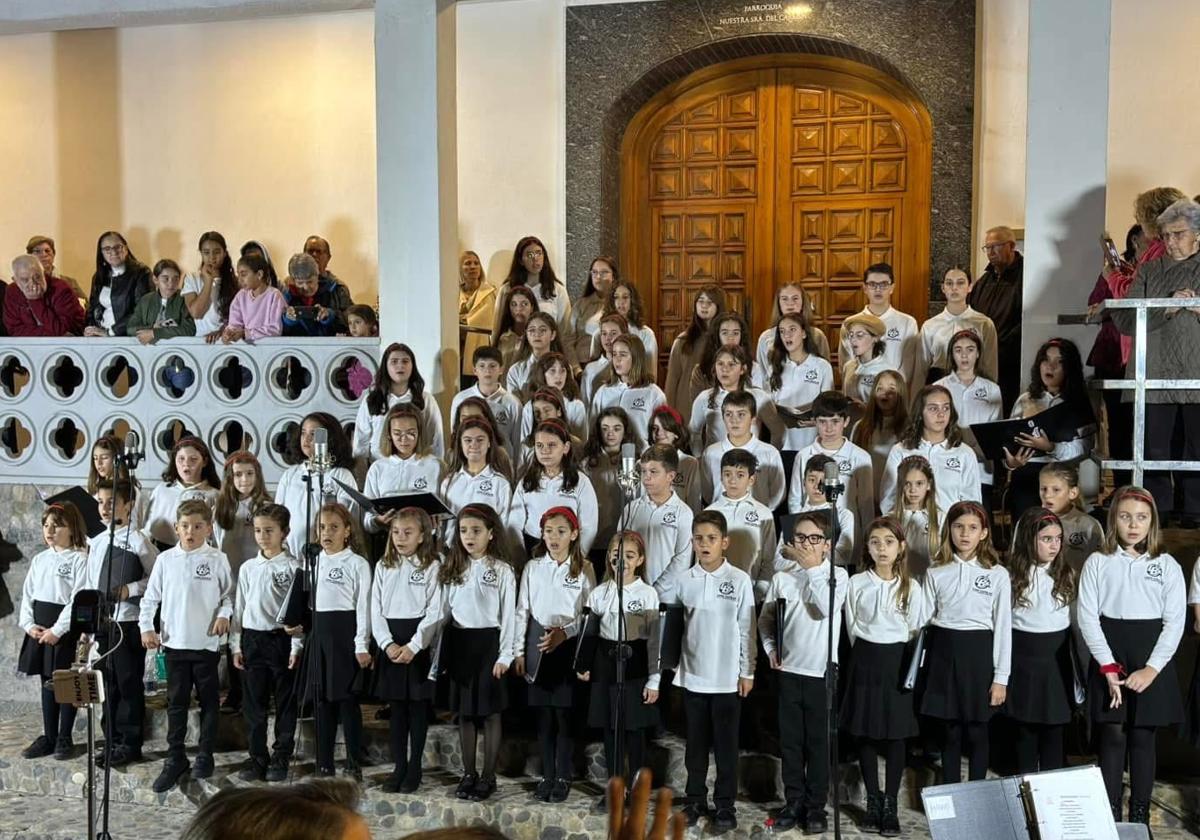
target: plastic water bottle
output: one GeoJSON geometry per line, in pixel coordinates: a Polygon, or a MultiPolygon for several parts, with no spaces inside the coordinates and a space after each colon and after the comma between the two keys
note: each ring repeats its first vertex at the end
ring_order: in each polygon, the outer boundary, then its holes
{"type": "Polygon", "coordinates": [[[156,654],[152,651],[147,651],[146,658],[144,665],[144,693],[147,695],[153,695],[157,693],[158,685],[158,679],[156,663],[156,654]]]}
{"type": "Polygon", "coordinates": [[[158,683],[165,686],[167,681],[167,669],[164,649],[160,647],[155,653],[154,663],[155,667],[155,671],[158,683]]]}

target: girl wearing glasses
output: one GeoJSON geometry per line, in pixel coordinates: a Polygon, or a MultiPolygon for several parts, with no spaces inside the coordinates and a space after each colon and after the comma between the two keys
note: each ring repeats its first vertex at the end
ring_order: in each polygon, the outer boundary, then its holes
{"type": "MultiPolygon", "coordinates": [[[[389,411],[379,443],[382,457],[372,463],[365,478],[363,491],[366,496],[373,499],[401,494],[436,493],[443,466],[439,458],[430,454],[422,439],[422,414],[413,404],[406,403],[395,406],[389,411]]],[[[364,511],[363,526],[370,534],[387,530],[396,513],[394,509],[383,513],[364,511]]]]}
{"type": "Polygon", "coordinates": [[[843,377],[842,392],[850,399],[860,404],[866,404],[870,399],[876,377],[888,370],[900,370],[892,364],[885,353],[885,335],[888,329],[884,321],[869,312],[864,312],[852,316],[844,321],[842,327],[843,344],[848,348],[849,361],[843,364],[843,377]]]}

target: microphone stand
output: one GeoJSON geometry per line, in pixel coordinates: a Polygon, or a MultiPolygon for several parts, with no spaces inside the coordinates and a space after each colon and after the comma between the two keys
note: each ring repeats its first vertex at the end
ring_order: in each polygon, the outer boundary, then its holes
{"type": "Polygon", "coordinates": [[[835,622],[841,619],[836,614],[836,547],[840,538],[840,525],[836,501],[845,490],[840,478],[834,481],[826,480],[823,486],[829,512],[831,538],[829,552],[830,573],[828,583],[827,633],[826,702],[829,748],[829,772],[834,840],[841,840],[840,812],[838,722],[836,712],[836,699],[837,665],[834,660],[835,646],[835,622]]]}
{"type": "MultiPolygon", "coordinates": [[[[615,703],[613,711],[614,741],[614,768],[610,768],[610,773],[623,777],[625,753],[625,717],[626,661],[632,656],[632,650],[626,641],[624,593],[625,559],[624,555],[625,539],[624,534],[629,524],[630,506],[636,492],[637,476],[620,471],[618,480],[624,502],[619,525],[621,536],[618,545],[618,556],[616,565],[617,579],[616,585],[618,614],[615,656],[615,703]]],[[[630,768],[630,777],[634,777],[638,768],[630,768]]]]}
{"type": "Polygon", "coordinates": [[[318,581],[317,562],[320,552],[320,544],[311,540],[313,524],[313,472],[317,475],[318,498],[324,499],[324,474],[326,467],[324,458],[312,457],[307,464],[302,480],[306,486],[306,525],[302,577],[307,590],[307,601],[311,627],[309,637],[306,641],[305,674],[309,689],[309,700],[312,704],[314,743],[314,767],[319,760],[318,755],[321,731],[320,715],[318,711],[318,694],[320,690],[320,676],[312,650],[317,634],[318,612],[316,608],[316,594],[318,581]]]}

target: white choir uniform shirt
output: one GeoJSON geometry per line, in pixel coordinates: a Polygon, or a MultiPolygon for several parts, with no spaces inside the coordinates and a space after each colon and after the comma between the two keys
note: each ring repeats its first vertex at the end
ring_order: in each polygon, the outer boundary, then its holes
{"type": "Polygon", "coordinates": [[[985,570],[975,558],[965,562],[955,554],[953,562],[928,568],[924,583],[925,606],[932,625],[949,630],[991,630],[993,634],[993,683],[1007,685],[1011,667],[1011,631],[1012,627],[1011,584],[1007,569],[998,565],[985,570]]]}
{"type": "MultiPolygon", "coordinates": [[[[799,451],[795,459],[788,492],[788,512],[793,513],[799,512],[807,503],[808,495],[804,485],[804,466],[814,455],[823,454],[837,462],[845,491],[837,498],[837,504],[853,513],[857,529],[863,529],[875,516],[876,504],[875,481],[871,456],[847,438],[843,438],[841,445],[835,450],[826,450],[817,439],[809,446],[799,451]]],[[[855,541],[862,545],[862,533],[856,530],[855,541]]]]}
{"type": "Polygon", "coordinates": [[[534,356],[531,352],[528,356],[512,363],[505,374],[505,387],[510,394],[522,394],[525,390],[532,372],[533,367],[539,358],[534,356]]]}
{"type": "MultiPolygon", "coordinates": [[[[856,524],[853,512],[846,508],[837,506],[838,528],[838,540],[834,548],[834,558],[835,564],[841,567],[849,567],[854,565],[856,538],[856,524]]],[[[823,511],[828,513],[829,505],[826,501],[816,502],[807,501],[794,513],[798,514],[813,511],[823,511]]],[[[792,535],[785,535],[786,540],[790,541],[792,535]]]]}
{"type": "Polygon", "coordinates": [[[668,499],[659,505],[645,495],[633,500],[625,506],[621,521],[627,523],[626,528],[642,535],[646,548],[645,569],[647,578],[658,594],[661,603],[674,603],[676,599],[676,588],[680,578],[690,566],[692,558],[691,534],[694,513],[673,491],[668,499]]]}
{"type": "MultiPolygon", "coordinates": [[[[769,327],[759,335],[755,351],[755,365],[762,371],[769,371],[770,363],[769,356],[777,334],[777,327],[769,327]]],[[[828,340],[824,332],[817,326],[810,324],[809,333],[817,350],[817,355],[828,360],[831,356],[828,340]]]]}
{"type": "MultiPolygon", "coordinates": [[[[702,452],[706,446],[723,440],[727,434],[722,412],[723,400],[732,392],[719,386],[703,390],[694,400],[688,426],[691,436],[693,450],[702,452]],[[716,394],[713,406],[709,408],[709,399],[715,390],[716,394]]],[[[761,432],[764,427],[769,431],[773,441],[782,440],[784,433],[784,427],[776,411],[771,396],[762,388],[751,385],[745,389],[755,397],[756,413],[752,426],[757,436],[762,437],[761,432]]]]}
{"type": "Polygon", "coordinates": [[[864,404],[870,403],[876,378],[886,370],[898,370],[892,364],[885,352],[865,362],[860,362],[856,359],[852,359],[843,366],[843,375],[842,392],[848,398],[864,404]]]}
{"type": "Polygon", "coordinates": [[[513,570],[507,563],[487,557],[471,560],[461,583],[453,583],[445,586],[446,615],[455,627],[467,629],[500,628],[498,663],[509,667],[517,654],[516,609],[517,585],[513,570]]]}
{"type": "MultiPolygon", "coordinates": [[[[657,668],[659,657],[659,602],[657,593],[654,588],[638,577],[633,582],[623,587],[625,624],[625,641],[630,642],[643,640],[647,641],[647,648],[649,672],[645,687],[656,692],[659,688],[661,675],[657,668]]],[[[617,641],[619,617],[616,582],[609,579],[592,590],[586,604],[593,614],[600,616],[600,638],[610,641],[617,641]]]]}
{"type": "Polygon", "coordinates": [[[142,633],[154,632],[155,614],[160,611],[161,628],[160,633],[163,646],[174,650],[219,651],[220,636],[209,634],[213,624],[219,619],[232,617],[233,581],[228,561],[223,553],[207,544],[196,549],[189,551],[177,546],[162,553],[154,565],[140,607],[139,628],[142,633]]]}
{"type": "MultiPolygon", "coordinates": [[[[386,409],[381,415],[371,415],[368,406],[369,389],[364,393],[357,410],[351,444],[354,457],[369,461],[382,457],[381,447],[381,437],[388,412],[397,405],[412,402],[412,390],[410,387],[403,395],[397,396],[388,391],[386,409]]],[[[424,397],[424,408],[420,411],[423,418],[421,439],[432,454],[439,458],[445,456],[445,441],[441,411],[433,394],[426,388],[423,393],[424,397]]]]}
{"type": "Polygon", "coordinates": [[[684,607],[685,621],[680,659],[673,684],[688,691],[707,694],[737,693],[739,679],[753,679],[756,655],[753,587],[748,575],[724,559],[714,571],[708,572],[698,563],[690,568],[680,580],[677,589],[678,601],[684,607]]]}
{"type": "MultiPolygon", "coordinates": [[[[882,320],[886,328],[883,336],[884,350],[880,357],[887,360],[883,368],[899,371],[906,383],[913,381],[913,375],[919,348],[919,331],[916,318],[889,305],[888,310],[878,317],[882,320]]],[[[843,330],[840,348],[840,357],[844,380],[849,374],[849,362],[854,359],[848,338],[843,330]]],[[[868,305],[859,314],[873,314],[868,305]]]]}
{"type": "Polygon", "coordinates": [[[982,498],[980,471],[975,452],[964,443],[950,448],[945,440],[935,444],[922,439],[917,448],[909,449],[901,442],[894,446],[886,462],[880,488],[881,497],[889,512],[896,496],[896,490],[901,478],[897,475],[900,462],[907,457],[919,454],[930,463],[934,473],[939,516],[943,521],[951,506],[958,501],[970,501],[981,502],[982,498]]]}
{"type": "Polygon", "coordinates": [[[586,555],[592,548],[597,531],[598,521],[598,505],[596,493],[588,476],[580,471],[575,488],[568,490],[563,487],[563,475],[561,471],[557,477],[549,478],[542,475],[535,490],[526,491],[521,482],[517,484],[509,513],[509,527],[520,545],[522,533],[540,539],[541,533],[541,518],[546,511],[557,506],[566,506],[575,513],[580,523],[580,549],[586,555]]]}
{"type": "Polygon", "coordinates": [[[354,517],[359,516],[358,505],[338,483],[339,481],[351,487],[358,487],[358,482],[348,468],[334,467],[325,474],[323,484],[323,496],[317,474],[313,474],[310,485],[304,481],[307,471],[306,463],[300,463],[287,468],[281,476],[276,488],[275,502],[287,508],[290,514],[290,528],[285,542],[288,552],[299,558],[304,557],[304,547],[311,537],[315,539],[316,525],[321,506],[326,501],[335,501],[345,505],[354,517]],[[304,526],[311,514],[310,528],[304,526]]]}
{"type": "Polygon", "coordinates": [[[239,500],[234,516],[232,527],[227,530],[219,524],[214,515],[213,526],[213,541],[218,549],[225,554],[229,563],[236,587],[241,566],[247,561],[257,555],[259,551],[254,535],[253,510],[269,498],[261,500],[244,498],[239,500]]]}
{"type": "Polygon", "coordinates": [[[348,547],[330,555],[323,549],[318,558],[316,573],[316,596],[315,611],[320,612],[354,611],[356,619],[355,653],[368,653],[371,630],[369,604],[372,576],[367,560],[348,547]]]}
{"type": "MultiPolygon", "coordinates": [[[[646,368],[652,378],[657,378],[659,350],[656,334],[649,326],[638,326],[629,322],[629,334],[638,337],[642,342],[646,356],[646,368]]],[[[592,350],[593,356],[601,354],[603,350],[599,335],[599,319],[602,313],[598,312],[595,318],[596,330],[593,337],[592,350]]]]}
{"type": "Polygon", "coordinates": [[[720,512],[726,519],[729,546],[726,550],[726,560],[750,576],[752,581],[758,581],[764,567],[771,565],[777,542],[773,512],[749,493],[737,499],[727,497],[723,491],[706,509],[720,512]]]}
{"type": "Polygon", "coordinates": [[[436,559],[424,569],[419,568],[413,557],[402,557],[393,566],[380,562],[376,564],[371,585],[370,608],[372,634],[381,652],[385,653],[392,643],[408,648],[414,656],[426,649],[432,650],[444,620],[443,590],[438,579],[440,564],[436,559]],[[387,619],[416,619],[420,620],[412,636],[406,640],[393,638],[387,619]]]}
{"type": "MultiPolygon", "coordinates": [[[[215,332],[219,332],[224,328],[225,324],[220,315],[220,298],[221,294],[229,295],[231,300],[238,288],[228,289],[220,289],[221,278],[216,278],[213,283],[209,306],[203,316],[194,319],[196,332],[194,337],[201,338],[215,332]]],[[[185,296],[189,294],[198,294],[203,290],[204,280],[200,275],[190,273],[184,278],[181,293],[185,296]]]]}
{"type": "MultiPolygon", "coordinates": [[[[763,602],[758,621],[764,649],[769,657],[776,654],[775,621],[778,600],[783,599],[786,603],[783,632],[783,653],[780,670],[797,675],[820,678],[824,677],[827,669],[830,620],[828,616],[830,563],[828,559],[808,570],[796,563],[792,570],[775,573],[763,602]]],[[[833,659],[836,664],[841,627],[839,616],[845,602],[849,577],[844,568],[834,567],[833,659]]]]}
{"type": "MultiPolygon", "coordinates": [[[[784,361],[779,389],[773,391],[770,384],[771,368],[767,367],[759,370],[754,382],[755,386],[766,391],[775,406],[784,406],[795,411],[807,410],[820,392],[833,389],[833,371],[829,362],[814,353],[809,353],[805,360],[798,364],[789,358],[784,361]]],[[[785,450],[799,450],[811,444],[816,438],[815,426],[796,428],[787,426],[776,412],[781,431],[778,448],[785,450]]]]}
{"type": "Polygon", "coordinates": [[[974,450],[980,467],[981,483],[991,485],[994,479],[991,462],[984,457],[970,428],[971,424],[995,422],[1002,419],[1002,396],[999,386],[993,381],[977,375],[971,384],[964,384],[954,371],[934,383],[946,388],[950,392],[953,405],[958,416],[958,424],[962,434],[963,442],[974,450]]]}
{"type": "MultiPolygon", "coordinates": [[[[1068,563],[1077,573],[1081,571],[1084,563],[1089,556],[1101,550],[1104,535],[1102,526],[1095,518],[1077,507],[1073,506],[1063,513],[1058,515],[1063,529],[1062,551],[1068,563]]],[[[1013,543],[1015,545],[1021,529],[1014,526],[1013,543]]]]}
{"type": "Polygon", "coordinates": [[[33,607],[35,601],[64,606],[69,610],[77,585],[86,579],[88,556],[86,551],[72,548],[60,549],[50,547],[36,554],[31,562],[23,584],[18,623],[21,629],[27,633],[35,624],[33,607]]]}
{"type": "Polygon", "coordinates": [[[644,449],[647,444],[647,433],[651,416],[656,409],[666,403],[666,396],[660,387],[652,383],[644,387],[631,388],[623,382],[617,381],[600,387],[593,397],[591,407],[591,417],[595,418],[600,412],[609,407],[618,406],[624,409],[629,418],[639,449],[644,449]]]}
{"type": "Polygon", "coordinates": [[[219,491],[205,483],[186,487],[180,482],[168,482],[164,481],[155,486],[150,493],[150,499],[142,529],[146,534],[159,543],[174,545],[178,540],[175,530],[178,506],[182,501],[197,500],[203,501],[212,509],[219,491]]]}
{"type": "Polygon", "coordinates": [[[522,434],[520,426],[521,401],[501,384],[490,396],[484,396],[476,384],[457,393],[452,399],[449,417],[454,418],[459,407],[464,400],[474,397],[484,400],[488,405],[496,421],[498,438],[514,461],[518,456],[522,434]]]}
{"type": "Polygon", "coordinates": [[[1162,630],[1145,664],[1160,673],[1175,655],[1186,624],[1185,584],[1181,567],[1172,556],[1164,553],[1152,558],[1147,554],[1134,555],[1130,550],[1120,549],[1112,554],[1094,553],[1085,563],[1081,574],[1077,599],[1077,621],[1080,632],[1093,658],[1102,666],[1113,664],[1115,660],[1100,623],[1102,617],[1121,620],[1162,619],[1162,630]]]}
{"type": "Polygon", "coordinates": [[[924,623],[924,594],[919,580],[910,579],[906,606],[902,609],[897,598],[900,585],[900,578],[895,576],[890,580],[884,580],[872,569],[852,575],[845,604],[845,617],[848,636],[852,644],[860,638],[875,644],[906,643],[916,635],[924,623]]]}
{"type": "MultiPolygon", "coordinates": [[[[1077,464],[1090,455],[1094,447],[1096,427],[1094,423],[1077,430],[1076,436],[1069,441],[1055,442],[1053,451],[1049,453],[1039,452],[1029,459],[1029,463],[1045,463],[1054,462],[1077,464]]],[[[1062,397],[1044,392],[1041,397],[1033,398],[1026,390],[1017,399],[1010,414],[1010,418],[1021,418],[1033,416],[1062,402],[1062,397]]]]}
{"type": "Polygon", "coordinates": [[[465,507],[470,504],[486,504],[498,514],[503,522],[508,515],[513,493],[512,485],[507,477],[486,465],[478,474],[472,475],[464,468],[444,478],[439,488],[439,494],[449,510],[455,516],[465,507]]]}
{"type": "Polygon", "coordinates": [[[1033,633],[1053,633],[1069,628],[1072,622],[1073,603],[1069,601],[1064,604],[1053,595],[1054,580],[1049,573],[1049,564],[1034,563],[1029,572],[1029,584],[1022,595],[1022,602],[1012,607],[1012,630],[1033,633]]]}
{"type": "MultiPolygon", "coordinates": [[[[243,631],[247,629],[262,632],[280,631],[284,626],[279,617],[283,612],[292,586],[302,567],[299,561],[285,549],[273,557],[267,559],[261,551],[244,563],[237,579],[229,636],[230,649],[235,654],[240,653],[243,631]]],[[[303,645],[302,637],[291,637],[291,654],[298,655],[303,645]]]]}
{"type": "MultiPolygon", "coordinates": [[[[114,618],[117,622],[138,621],[140,613],[140,599],[145,590],[158,555],[157,549],[144,533],[118,524],[111,544],[117,549],[127,551],[137,556],[144,573],[139,580],[128,583],[127,599],[117,602],[114,618]]],[[[108,582],[102,578],[110,542],[107,530],[90,539],[85,573],[78,579],[71,595],[53,628],[53,632],[61,638],[66,635],[70,628],[71,604],[76,594],[83,589],[95,589],[104,591],[108,582]]],[[[113,590],[118,588],[114,581],[113,590]]]]}
{"type": "Polygon", "coordinates": [[[582,628],[579,623],[580,615],[595,584],[594,571],[591,563],[584,559],[579,574],[571,574],[569,559],[560,564],[547,554],[530,560],[523,569],[517,600],[515,628],[515,651],[517,656],[525,656],[530,617],[547,630],[556,627],[562,628],[568,639],[574,638],[582,628]]]}
{"type": "MultiPolygon", "coordinates": [[[[437,494],[443,465],[439,459],[429,454],[415,453],[407,459],[394,454],[373,461],[368,469],[363,488],[363,494],[371,499],[375,499],[395,495],[423,493],[437,494]]],[[[363,525],[368,532],[375,533],[386,529],[378,523],[376,514],[370,511],[363,511],[363,525]]]]}
{"type": "Polygon", "coordinates": [[[786,488],[786,478],[782,458],[776,448],[762,441],[754,434],[744,445],[734,445],[728,437],[707,447],[703,452],[701,472],[702,483],[701,487],[702,497],[707,500],[715,499],[721,486],[720,479],[720,462],[725,453],[736,448],[748,451],[757,458],[756,480],[751,492],[755,498],[772,510],[782,502],[786,488]]]}
{"type": "Polygon", "coordinates": [[[993,377],[999,376],[997,331],[991,318],[968,306],[960,315],[953,315],[945,309],[925,321],[921,326],[919,344],[914,376],[910,388],[910,394],[914,394],[927,383],[929,371],[933,368],[941,369],[945,373],[952,372],[955,367],[948,344],[953,336],[960,331],[970,329],[981,338],[982,348],[976,368],[993,377]]]}
{"type": "MultiPolygon", "coordinates": [[[[588,417],[586,405],[579,399],[567,399],[563,397],[563,403],[568,431],[582,442],[586,442],[589,435],[588,417]]],[[[518,443],[523,443],[533,431],[533,402],[532,398],[521,408],[520,423],[520,430],[518,443]]]]}

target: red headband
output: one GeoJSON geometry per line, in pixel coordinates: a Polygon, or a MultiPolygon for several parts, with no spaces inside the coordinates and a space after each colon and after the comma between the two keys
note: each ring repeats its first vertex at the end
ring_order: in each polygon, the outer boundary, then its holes
{"type": "Polygon", "coordinates": [[[668,404],[663,404],[658,407],[652,412],[651,421],[657,416],[661,414],[667,414],[681,426],[687,427],[678,411],[668,404]]]}
{"type": "Polygon", "coordinates": [[[1129,487],[1122,493],[1117,501],[1122,501],[1126,499],[1132,499],[1144,502],[1152,507],[1152,509],[1156,509],[1153,497],[1148,493],[1140,488],[1129,487]]]}
{"type": "Polygon", "coordinates": [[[974,341],[978,346],[982,344],[982,340],[978,333],[974,330],[969,328],[965,328],[960,330],[953,334],[948,346],[952,347],[961,338],[968,338],[974,341]]]}
{"type": "Polygon", "coordinates": [[[566,519],[571,526],[573,530],[579,531],[580,527],[578,517],[573,509],[563,506],[557,506],[547,510],[542,516],[539,523],[540,527],[544,529],[547,521],[556,516],[560,516],[566,519]]]}
{"type": "Polygon", "coordinates": [[[637,544],[642,555],[644,556],[646,552],[645,543],[644,539],[639,532],[631,530],[619,531],[614,535],[613,539],[618,541],[618,546],[623,538],[631,540],[637,544]]]}
{"type": "Polygon", "coordinates": [[[570,440],[570,434],[566,425],[559,418],[552,418],[540,421],[535,428],[535,433],[544,427],[549,426],[560,432],[567,442],[570,440]]]}

